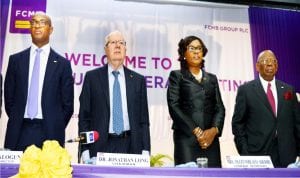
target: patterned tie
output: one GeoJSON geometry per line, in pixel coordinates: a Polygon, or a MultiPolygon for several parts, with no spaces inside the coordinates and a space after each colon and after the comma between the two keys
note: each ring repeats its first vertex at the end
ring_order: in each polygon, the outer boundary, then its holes
{"type": "Polygon", "coordinates": [[[274,96],[271,89],[271,85],[272,84],[268,83],[267,92],[267,97],[270,104],[272,108],[274,114],[276,115],[276,109],[274,96]]]}
{"type": "Polygon", "coordinates": [[[42,50],[43,49],[36,49],[36,53],[35,60],[32,72],[31,81],[28,95],[27,104],[28,106],[27,111],[28,117],[34,119],[38,112],[38,100],[39,82],[40,64],[40,54],[42,50]]]}
{"type": "Polygon", "coordinates": [[[121,134],[123,130],[123,119],[122,102],[121,96],[120,85],[118,79],[119,72],[118,71],[114,71],[112,72],[115,78],[113,86],[113,129],[116,134],[121,134]]]}

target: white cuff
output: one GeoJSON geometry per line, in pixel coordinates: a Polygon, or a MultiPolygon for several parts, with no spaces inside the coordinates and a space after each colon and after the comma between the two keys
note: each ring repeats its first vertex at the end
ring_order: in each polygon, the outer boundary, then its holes
{"type": "Polygon", "coordinates": [[[90,155],[89,150],[86,150],[82,152],[81,157],[83,163],[86,164],[87,164],[87,163],[90,159],[90,155]]]}
{"type": "Polygon", "coordinates": [[[148,150],[147,150],[142,150],[142,155],[148,155],[149,157],[150,153],[148,150]]]}

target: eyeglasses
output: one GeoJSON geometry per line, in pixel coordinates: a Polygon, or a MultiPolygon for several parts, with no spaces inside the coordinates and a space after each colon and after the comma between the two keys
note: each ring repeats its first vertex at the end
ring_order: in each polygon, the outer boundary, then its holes
{"type": "Polygon", "coordinates": [[[122,46],[126,46],[126,42],[123,40],[117,40],[113,41],[109,41],[106,46],[111,45],[116,46],[117,45],[122,46]]]}
{"type": "Polygon", "coordinates": [[[187,50],[190,52],[198,52],[196,51],[202,52],[202,49],[204,49],[200,46],[194,47],[196,46],[187,46],[187,50]]]}
{"type": "Polygon", "coordinates": [[[48,25],[48,21],[44,20],[37,21],[35,20],[31,20],[30,23],[31,27],[35,27],[40,26],[38,27],[43,27],[47,25],[48,25]]]}
{"type": "Polygon", "coordinates": [[[277,64],[277,60],[275,59],[271,59],[267,58],[269,59],[263,59],[259,60],[260,63],[265,65],[270,64],[277,64]]]}

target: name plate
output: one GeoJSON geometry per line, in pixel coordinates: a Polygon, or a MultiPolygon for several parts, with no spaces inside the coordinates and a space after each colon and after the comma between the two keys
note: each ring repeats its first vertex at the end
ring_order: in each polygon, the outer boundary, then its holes
{"type": "Polygon", "coordinates": [[[98,152],[97,154],[96,165],[107,166],[111,166],[138,167],[150,167],[150,157],[149,155],[133,154],[126,154],[112,153],[108,153],[98,152]]]}
{"type": "Polygon", "coordinates": [[[273,168],[273,165],[271,160],[269,156],[226,156],[226,168],[273,168]]]}
{"type": "Polygon", "coordinates": [[[0,151],[0,163],[20,163],[20,159],[23,153],[22,151],[0,151]]]}

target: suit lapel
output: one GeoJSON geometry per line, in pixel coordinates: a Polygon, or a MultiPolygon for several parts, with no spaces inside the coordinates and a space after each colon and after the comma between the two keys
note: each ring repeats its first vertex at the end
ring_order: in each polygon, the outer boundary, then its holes
{"type": "Polygon", "coordinates": [[[202,70],[203,72],[203,76],[201,77],[203,77],[201,82],[199,83],[189,70],[181,70],[181,72],[183,76],[183,78],[187,79],[188,80],[197,85],[201,84],[202,82],[203,84],[203,79],[206,74],[204,74],[204,70],[202,70]]]}
{"type": "Polygon", "coordinates": [[[24,87],[23,91],[24,96],[27,96],[24,98],[27,98],[29,82],[29,69],[30,53],[30,48],[29,48],[21,55],[21,59],[17,61],[20,61],[20,67],[19,65],[18,70],[20,70],[20,73],[25,74],[20,76],[22,77],[20,81],[24,82],[23,83],[22,87],[23,86],[24,87]]]}
{"type": "Polygon", "coordinates": [[[100,68],[98,76],[99,80],[99,82],[98,82],[101,88],[102,85],[102,91],[104,94],[105,100],[108,107],[110,110],[110,106],[109,91],[109,87],[108,70],[108,66],[106,63],[106,65],[102,67],[104,68],[100,68]]]}
{"type": "Polygon", "coordinates": [[[44,79],[42,92],[42,96],[44,96],[44,93],[46,93],[49,87],[49,85],[51,85],[50,79],[51,79],[53,74],[55,73],[56,69],[59,65],[60,64],[58,59],[58,55],[56,54],[55,53],[51,48],[50,51],[47,63],[46,68],[44,79]]]}
{"type": "Polygon", "coordinates": [[[127,68],[124,66],[125,81],[126,85],[127,104],[128,113],[129,117],[129,121],[131,117],[132,119],[132,112],[131,114],[132,108],[131,104],[135,103],[134,102],[133,99],[135,99],[131,96],[134,96],[135,89],[134,87],[134,83],[135,77],[133,73],[127,68]]]}
{"type": "Polygon", "coordinates": [[[202,70],[203,75],[202,76],[202,80],[200,84],[204,85],[202,86],[207,86],[206,83],[209,83],[209,78],[210,80],[209,75],[206,75],[208,74],[204,71],[206,70],[202,70]]]}
{"type": "Polygon", "coordinates": [[[272,111],[274,118],[275,116],[272,110],[271,105],[270,105],[268,100],[267,97],[267,96],[259,79],[256,79],[253,85],[254,89],[254,91],[261,99],[261,100],[266,107],[270,110],[271,113],[272,111]]]}
{"type": "Polygon", "coordinates": [[[282,85],[277,79],[276,81],[277,97],[278,102],[277,115],[278,116],[282,108],[283,104],[283,97],[282,97],[284,94],[285,89],[284,85],[282,85]]]}

